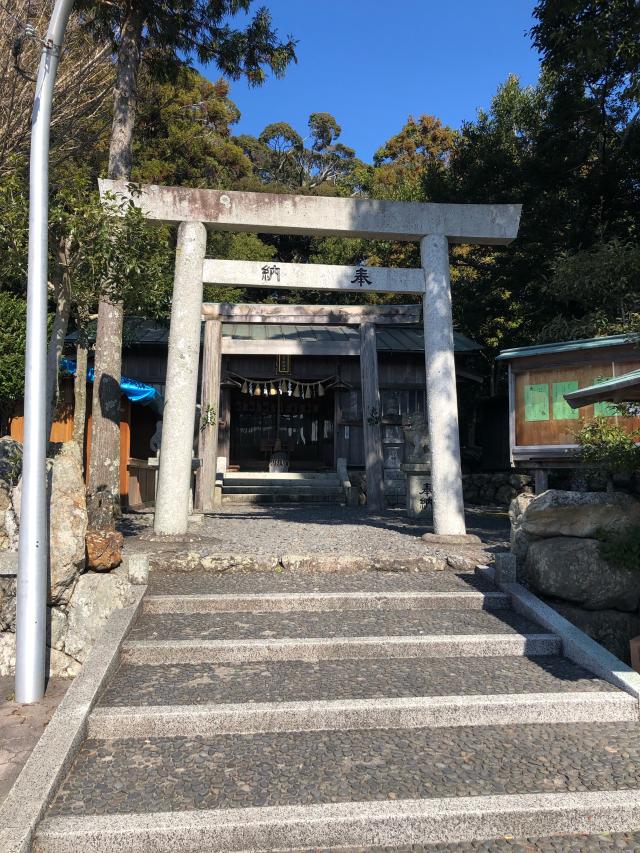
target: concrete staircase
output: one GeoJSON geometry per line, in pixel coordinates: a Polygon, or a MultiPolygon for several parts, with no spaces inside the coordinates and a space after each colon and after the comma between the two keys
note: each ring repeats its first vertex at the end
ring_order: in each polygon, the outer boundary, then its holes
{"type": "Polygon", "coordinates": [[[38,831],[35,846],[37,852],[117,851],[165,853],[256,850],[477,851],[571,851],[640,850],[640,735],[637,701],[562,657],[559,639],[511,610],[509,599],[481,575],[449,573],[392,573],[371,571],[356,573],[153,573],[142,611],[123,648],[121,662],[89,720],[87,738],[38,831]]]}
{"type": "Polygon", "coordinates": [[[271,504],[278,503],[345,503],[345,492],[336,472],[319,473],[313,472],[268,473],[260,472],[227,472],[223,475],[222,494],[222,504],[261,503],[271,504]]]}

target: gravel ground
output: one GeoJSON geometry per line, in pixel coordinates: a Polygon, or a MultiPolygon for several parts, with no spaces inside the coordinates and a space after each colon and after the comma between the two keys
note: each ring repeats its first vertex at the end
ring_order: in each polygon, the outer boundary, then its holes
{"type": "Polygon", "coordinates": [[[468,634],[539,634],[547,632],[531,621],[508,610],[492,612],[479,610],[439,611],[394,610],[344,611],[321,612],[233,613],[158,614],[143,613],[130,633],[131,640],[175,639],[188,640],[307,638],[359,636],[405,636],[439,634],[463,635],[468,634]]]}
{"type": "Polygon", "coordinates": [[[148,738],[144,740],[87,740],[52,806],[52,814],[96,814],[340,802],[550,792],[629,789],[640,787],[640,730],[635,722],[586,724],[526,725],[421,729],[331,731],[218,736],[211,738],[148,738]]]}
{"type": "Polygon", "coordinates": [[[471,573],[437,572],[382,572],[378,571],[348,572],[307,572],[283,571],[277,572],[241,572],[225,573],[194,571],[186,573],[182,572],[158,571],[150,573],[149,579],[148,594],[182,595],[283,593],[310,592],[411,592],[446,592],[491,591],[497,588],[488,581],[471,573]]]}
{"type": "Polygon", "coordinates": [[[471,668],[468,659],[455,658],[435,659],[354,660],[309,662],[295,661],[235,664],[147,665],[121,665],[102,698],[101,705],[151,705],[264,702],[405,697],[543,692],[608,691],[616,689],[565,659],[553,656],[539,657],[492,657],[475,659],[471,668]]]}
{"type": "MultiPolygon", "coordinates": [[[[350,508],[337,505],[293,505],[275,506],[229,506],[205,517],[202,522],[190,525],[188,541],[194,545],[210,545],[220,553],[243,554],[253,556],[292,554],[370,556],[391,555],[420,557],[429,554],[445,556],[449,553],[471,554],[490,559],[492,552],[507,547],[509,535],[509,522],[506,512],[498,510],[467,509],[467,532],[478,535],[485,545],[476,547],[460,546],[447,550],[427,544],[419,537],[432,529],[429,520],[417,521],[407,518],[402,510],[388,510],[379,515],[371,515],[363,508],[350,508]]],[[[126,547],[129,551],[148,550],[154,540],[158,551],[166,550],[169,556],[176,543],[170,541],[154,539],[151,528],[152,516],[148,514],[127,514],[123,520],[122,529],[127,539],[126,547]]]]}

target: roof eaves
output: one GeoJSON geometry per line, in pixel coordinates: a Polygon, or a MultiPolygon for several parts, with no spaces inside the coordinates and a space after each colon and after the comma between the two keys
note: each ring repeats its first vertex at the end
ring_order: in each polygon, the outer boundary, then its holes
{"type": "MultiPolygon", "coordinates": [[[[595,402],[610,401],[611,396],[617,392],[622,392],[632,388],[640,387],[640,369],[602,381],[564,395],[566,401],[575,409],[595,402]]],[[[636,398],[637,391],[633,396],[636,398]]]]}
{"type": "Polygon", "coordinates": [[[506,360],[547,354],[594,349],[612,346],[634,343],[634,336],[629,334],[614,335],[573,341],[567,341],[521,347],[504,350],[499,353],[495,360],[506,360]]]}

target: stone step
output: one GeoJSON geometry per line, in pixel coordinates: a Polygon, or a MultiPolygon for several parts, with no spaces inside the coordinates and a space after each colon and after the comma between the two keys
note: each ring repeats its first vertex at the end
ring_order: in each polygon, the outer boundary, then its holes
{"type": "Polygon", "coordinates": [[[292,570],[268,571],[229,571],[225,572],[207,571],[173,572],[168,570],[155,570],[150,573],[147,595],[210,595],[217,594],[236,595],[296,593],[411,592],[496,592],[497,587],[484,578],[475,574],[446,571],[299,571],[292,570]]]}
{"type": "Polygon", "coordinates": [[[100,848],[75,834],[73,823],[47,820],[41,830],[38,850],[66,850],[72,836],[77,849],[148,849],[200,850],[283,849],[318,845],[322,846],[421,843],[567,832],[629,831],[640,826],[640,733],[635,722],[572,723],[288,732],[134,739],[87,739],[50,809],[49,817],[78,819],[75,830],[103,833],[100,848]],[[144,842],[126,834],[139,821],[145,827],[144,842]],[[112,848],[105,843],[111,832],[120,832],[112,848]],[[217,835],[220,828],[236,827],[231,834],[217,835]],[[208,830],[205,844],[197,826],[208,830]],[[171,824],[161,816],[171,811],[171,824]]]}
{"type": "Polygon", "coordinates": [[[540,630],[536,623],[509,610],[402,610],[345,610],[264,612],[142,613],[128,636],[132,640],[255,640],[363,637],[380,637],[446,635],[538,634],[540,630]]]}
{"type": "Polygon", "coordinates": [[[341,486],[341,482],[336,475],[321,475],[313,477],[293,477],[288,475],[275,477],[262,474],[254,477],[243,476],[223,477],[223,483],[224,487],[236,487],[247,486],[251,488],[258,487],[287,488],[331,488],[341,486]]]}
{"type": "Polygon", "coordinates": [[[223,640],[130,640],[123,644],[121,658],[126,664],[230,663],[274,661],[311,661],[357,659],[428,658],[461,657],[558,655],[561,649],[561,640],[556,636],[539,629],[530,634],[507,633],[503,634],[396,636],[359,636],[326,638],[223,640]]]}
{"type": "Polygon", "coordinates": [[[610,691],[613,687],[581,667],[561,657],[548,655],[540,657],[478,657],[471,663],[467,657],[431,658],[426,661],[422,657],[303,661],[268,661],[260,663],[193,663],[145,665],[121,664],[101,698],[101,706],[142,706],[190,704],[316,701],[359,699],[409,698],[431,696],[478,695],[610,691]]]}
{"type": "Polygon", "coordinates": [[[281,482],[272,483],[258,481],[251,483],[223,483],[223,494],[241,494],[245,493],[256,494],[277,494],[281,493],[304,494],[334,494],[343,493],[343,489],[337,481],[328,483],[324,482],[313,483],[281,482]]]}
{"type": "Polygon", "coordinates": [[[361,729],[376,729],[469,726],[487,726],[500,719],[501,724],[639,721],[638,701],[620,691],[605,692],[521,694],[320,701],[163,706],[105,707],[95,709],[89,720],[88,737],[99,739],[160,737],[210,737],[221,734],[361,729]]]}
{"type": "Polygon", "coordinates": [[[39,826],[34,853],[74,853],[91,850],[118,853],[191,853],[258,850],[327,853],[331,850],[343,853],[535,853],[601,853],[617,851],[636,853],[640,848],[640,791],[635,791],[466,797],[455,799],[411,800],[372,803],[362,802],[323,805],[168,812],[49,817],[39,826]]]}
{"type": "Polygon", "coordinates": [[[279,612],[306,612],[376,610],[502,610],[510,608],[510,600],[506,594],[498,592],[417,592],[404,592],[302,593],[179,595],[147,595],[144,600],[144,612],[150,614],[161,614],[165,613],[182,614],[225,612],[251,612],[256,613],[279,612]]]}
{"type": "Polygon", "coordinates": [[[338,476],[336,472],[329,471],[321,472],[316,471],[298,472],[281,472],[281,473],[261,471],[230,471],[224,473],[224,480],[230,482],[242,482],[265,481],[277,483],[278,482],[333,482],[338,480],[338,476]]]}
{"type": "Polygon", "coordinates": [[[230,494],[223,491],[222,498],[222,504],[264,504],[287,503],[325,503],[344,502],[344,491],[332,493],[314,491],[308,494],[283,492],[281,493],[275,493],[271,492],[264,494],[247,493],[246,490],[242,492],[230,494]]]}

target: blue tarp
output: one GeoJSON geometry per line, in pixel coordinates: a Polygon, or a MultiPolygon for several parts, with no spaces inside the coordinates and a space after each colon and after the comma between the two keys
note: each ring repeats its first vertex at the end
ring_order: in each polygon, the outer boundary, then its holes
{"type": "MultiPolygon", "coordinates": [[[[120,382],[120,388],[129,400],[146,405],[153,404],[156,406],[161,405],[161,395],[154,387],[136,380],[122,376],[120,382]]],[[[76,371],[76,361],[64,357],[60,359],[60,368],[70,375],[75,375],[76,371]]],[[[94,368],[89,368],[87,372],[87,377],[88,381],[94,382],[94,368]]]]}

